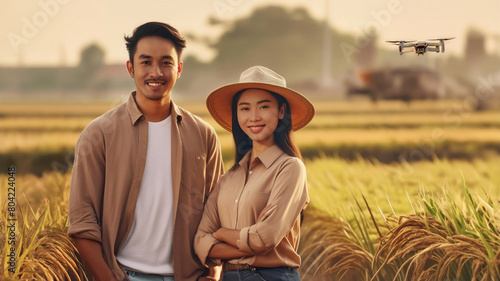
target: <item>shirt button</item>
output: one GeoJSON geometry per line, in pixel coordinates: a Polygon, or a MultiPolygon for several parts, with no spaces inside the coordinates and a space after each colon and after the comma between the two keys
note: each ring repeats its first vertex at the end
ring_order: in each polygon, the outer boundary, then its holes
{"type": "Polygon", "coordinates": [[[249,174],[252,174],[253,171],[249,171],[249,174]]]}
{"type": "Polygon", "coordinates": [[[238,201],[238,199],[236,199],[235,202],[236,204],[238,201]]]}

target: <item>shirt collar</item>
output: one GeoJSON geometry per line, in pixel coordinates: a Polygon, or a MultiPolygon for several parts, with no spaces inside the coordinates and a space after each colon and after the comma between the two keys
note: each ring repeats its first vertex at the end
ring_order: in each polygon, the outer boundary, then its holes
{"type": "Polygon", "coordinates": [[[274,145],[267,149],[260,155],[257,158],[268,168],[284,153],[279,146],[275,145],[274,145]]]}
{"type": "Polygon", "coordinates": [[[135,125],[139,119],[143,116],[143,114],[138,107],[135,99],[136,91],[132,92],[130,96],[126,103],[126,107],[128,111],[132,124],[133,125],[135,125]]]}
{"type": "MultiPolygon", "coordinates": [[[[284,153],[283,151],[280,147],[275,144],[275,145],[272,146],[266,149],[262,154],[257,157],[256,157],[266,168],[267,169],[284,153]]],[[[246,170],[247,164],[250,160],[251,151],[250,151],[245,154],[245,156],[240,160],[239,164],[242,168],[243,166],[246,170]]]]}
{"type": "Polygon", "coordinates": [[[170,113],[172,117],[172,121],[177,123],[177,124],[181,123],[182,119],[182,112],[181,112],[179,107],[171,100],[171,113],[170,113]]]}
{"type": "MultiPolygon", "coordinates": [[[[126,107],[129,113],[130,118],[133,126],[134,125],[135,125],[139,119],[140,120],[144,115],[143,114],[138,107],[138,106],[135,99],[136,93],[134,90],[129,97],[129,98],[126,103],[126,107]]],[[[178,106],[173,103],[175,102],[171,101],[171,112],[172,120],[175,120],[179,124],[182,120],[182,115],[178,106]]]]}

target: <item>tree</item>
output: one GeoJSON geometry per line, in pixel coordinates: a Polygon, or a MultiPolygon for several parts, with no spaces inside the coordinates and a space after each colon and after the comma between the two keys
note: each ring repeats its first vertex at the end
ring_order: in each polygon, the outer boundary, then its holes
{"type": "Polygon", "coordinates": [[[105,52],[103,48],[101,48],[98,44],[94,43],[92,43],[84,48],[81,52],[80,59],[79,67],[81,68],[94,70],[98,69],[104,65],[105,52]]]}
{"type": "Polygon", "coordinates": [[[97,43],[93,43],[82,49],[80,57],[80,61],[77,70],[78,75],[75,85],[81,87],[88,87],[89,83],[99,70],[104,65],[105,51],[97,43]]]}
{"type": "MultiPolygon", "coordinates": [[[[228,81],[234,81],[234,77],[238,77],[243,70],[253,65],[261,65],[269,67],[282,75],[289,81],[302,81],[310,79],[319,79],[321,74],[324,25],[310,16],[305,8],[288,9],[278,6],[269,6],[256,9],[252,14],[245,18],[240,18],[229,24],[222,22],[212,21],[211,24],[222,25],[226,30],[217,42],[213,43],[211,47],[215,49],[217,54],[212,64],[223,77],[229,76],[228,81]]],[[[340,50],[339,43],[347,41],[352,43],[352,37],[344,36],[331,29],[333,45],[332,52],[333,72],[341,72],[348,66],[340,50]]]]}

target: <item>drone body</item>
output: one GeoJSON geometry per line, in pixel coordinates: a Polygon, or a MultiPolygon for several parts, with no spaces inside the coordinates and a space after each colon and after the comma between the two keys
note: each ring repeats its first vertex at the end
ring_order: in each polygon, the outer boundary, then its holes
{"type": "Polygon", "coordinates": [[[445,46],[444,41],[453,39],[456,37],[451,37],[452,38],[429,39],[426,41],[385,41],[387,42],[399,46],[400,55],[403,55],[404,53],[413,52],[417,53],[417,55],[422,55],[429,51],[435,52],[437,53],[445,51],[445,46]]]}

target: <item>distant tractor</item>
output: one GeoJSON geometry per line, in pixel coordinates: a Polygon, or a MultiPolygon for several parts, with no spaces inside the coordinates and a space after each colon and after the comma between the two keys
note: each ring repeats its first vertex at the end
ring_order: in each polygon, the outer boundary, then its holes
{"type": "Polygon", "coordinates": [[[383,100],[402,100],[408,102],[412,100],[439,99],[442,95],[442,84],[440,76],[437,72],[424,68],[390,68],[388,69],[361,71],[352,75],[358,77],[349,77],[346,81],[347,94],[349,97],[357,94],[368,95],[372,101],[383,100]]]}

